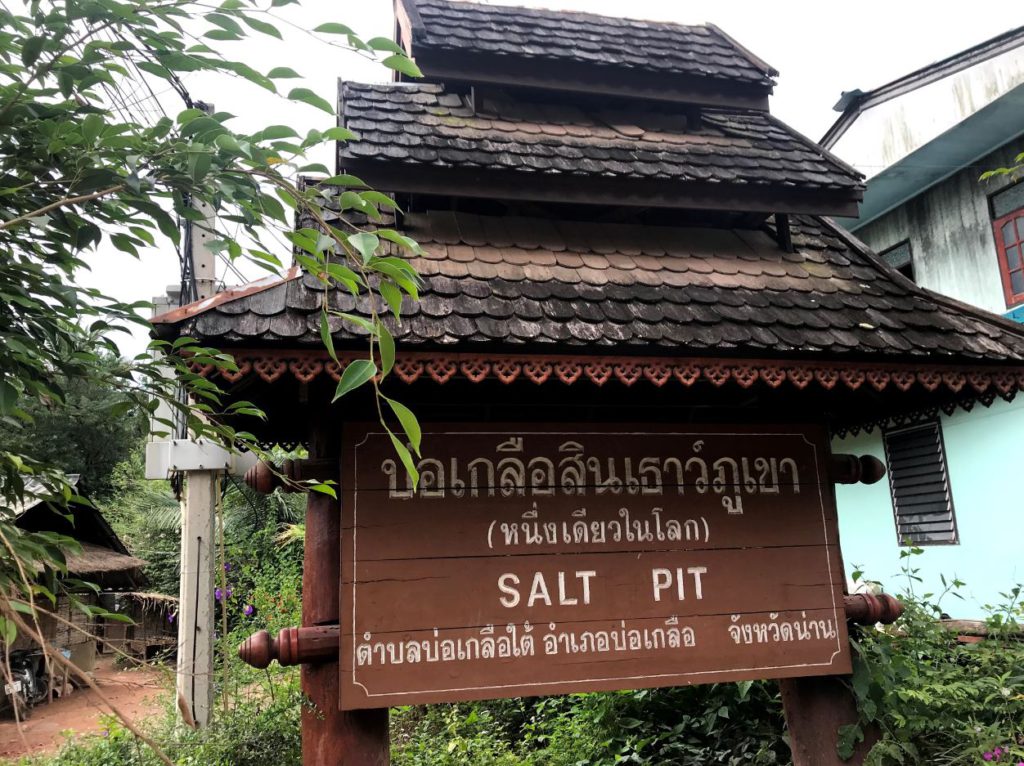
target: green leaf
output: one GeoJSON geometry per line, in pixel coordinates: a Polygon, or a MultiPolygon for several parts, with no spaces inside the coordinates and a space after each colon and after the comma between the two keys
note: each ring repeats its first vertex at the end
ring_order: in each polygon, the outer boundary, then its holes
{"type": "Polygon", "coordinates": [[[400,315],[402,299],[401,291],[396,286],[389,282],[381,281],[378,286],[378,290],[388,305],[396,319],[400,321],[400,315]]]}
{"type": "Polygon", "coordinates": [[[6,644],[10,645],[16,640],[17,634],[17,626],[13,621],[3,617],[0,617],[0,636],[6,644]]]}
{"type": "Polygon", "coordinates": [[[419,475],[408,448],[388,429],[386,429],[394,447],[410,478],[414,489],[418,486],[419,475]]]}
{"type": "Polygon", "coordinates": [[[379,319],[376,324],[377,336],[381,365],[381,376],[384,377],[390,372],[394,365],[395,361],[395,342],[392,335],[379,319]]]}
{"type": "Polygon", "coordinates": [[[352,362],[346,367],[339,381],[334,395],[332,399],[332,403],[353,390],[367,383],[377,372],[376,364],[370,360],[360,359],[352,362]]]}
{"type": "Polygon", "coordinates": [[[221,65],[250,81],[273,93],[277,93],[276,85],[269,78],[242,62],[224,61],[221,65]]]}
{"type": "Polygon", "coordinates": [[[419,244],[410,238],[391,229],[378,229],[376,233],[380,237],[399,245],[399,246],[412,252],[418,254],[422,253],[423,251],[419,244]]]}
{"type": "Polygon", "coordinates": [[[297,172],[301,174],[316,173],[320,173],[326,175],[330,173],[330,171],[326,166],[321,163],[309,163],[311,164],[304,165],[298,168],[297,172]]]}
{"type": "Polygon", "coordinates": [[[377,335],[377,329],[371,321],[363,317],[346,313],[341,313],[337,314],[345,320],[353,323],[365,330],[369,335],[377,335]]]}
{"type": "Polygon", "coordinates": [[[104,120],[100,115],[94,114],[90,114],[83,120],[81,128],[83,139],[88,146],[92,146],[102,130],[104,126],[104,120]]]}
{"type": "Polygon", "coordinates": [[[281,188],[276,188],[275,190],[277,194],[285,204],[294,209],[298,208],[295,198],[287,191],[281,188]]]}
{"type": "Polygon", "coordinates": [[[335,112],[334,107],[326,100],[319,96],[311,90],[307,88],[294,88],[288,95],[289,99],[300,101],[315,107],[333,115],[335,112]]]}
{"type": "Polygon", "coordinates": [[[420,454],[422,434],[421,428],[415,415],[409,408],[394,400],[386,398],[386,400],[402,426],[403,430],[408,438],[418,457],[420,454]]]}
{"type": "Polygon", "coordinates": [[[248,15],[242,15],[242,19],[244,23],[253,29],[264,34],[274,37],[278,39],[283,39],[280,31],[273,25],[259,19],[253,18],[248,15]]]}
{"type": "Polygon", "coordinates": [[[385,66],[389,68],[411,77],[418,78],[423,76],[421,71],[414,61],[404,55],[393,54],[384,59],[381,63],[385,66]]]}
{"type": "Polygon", "coordinates": [[[349,245],[359,252],[363,259],[364,263],[370,260],[380,243],[378,237],[373,234],[361,232],[349,236],[347,240],[349,245]]]}
{"type": "Polygon", "coordinates": [[[359,195],[364,201],[374,205],[387,207],[402,212],[401,209],[392,198],[380,192],[371,189],[370,191],[360,192],[359,195]]]}
{"type": "Polygon", "coordinates": [[[386,37],[375,37],[365,42],[369,47],[375,50],[391,52],[402,56],[406,55],[404,49],[390,38],[386,37]]]}
{"type": "Polygon", "coordinates": [[[221,41],[238,41],[244,39],[241,35],[221,29],[212,29],[204,33],[203,37],[214,40],[221,41]]]}
{"type": "Polygon", "coordinates": [[[18,399],[19,395],[18,391],[12,384],[5,380],[0,380],[0,415],[7,415],[11,413],[18,399]]]}
{"type": "Polygon", "coordinates": [[[41,54],[46,41],[45,37],[40,36],[36,37],[29,37],[23,44],[21,52],[21,58],[23,65],[27,68],[31,68],[39,58],[41,54]]]}
{"type": "Polygon", "coordinates": [[[235,137],[227,133],[223,133],[214,139],[214,144],[219,148],[234,154],[237,154],[241,152],[241,148],[235,137]]]}
{"type": "Polygon", "coordinates": [[[318,181],[322,185],[345,186],[357,186],[364,187],[368,185],[358,177],[348,174],[342,174],[318,181]]]}
{"type": "Polygon", "coordinates": [[[326,266],[326,270],[329,275],[347,287],[354,295],[358,295],[358,286],[364,283],[362,278],[352,270],[342,264],[332,262],[328,262],[326,266]]]}
{"type": "Polygon", "coordinates": [[[846,760],[852,757],[856,746],[860,742],[864,740],[864,733],[859,724],[846,724],[839,727],[837,745],[837,752],[841,759],[846,760]]]}
{"type": "Polygon", "coordinates": [[[309,489],[312,491],[327,495],[334,499],[337,499],[336,489],[325,483],[318,483],[310,486],[309,489]]]}
{"type": "Polygon", "coordinates": [[[329,326],[328,316],[326,311],[321,311],[320,330],[321,339],[331,358],[336,362],[338,361],[335,351],[332,337],[329,326]]]}
{"type": "Polygon", "coordinates": [[[296,71],[289,67],[276,67],[267,73],[267,77],[273,79],[278,79],[301,78],[301,76],[296,71]]]}
{"type": "Polygon", "coordinates": [[[320,25],[313,30],[313,32],[327,34],[333,34],[349,36],[354,34],[353,30],[344,24],[333,22],[329,22],[320,25]]]}
{"type": "Polygon", "coordinates": [[[354,132],[344,127],[336,126],[323,131],[322,136],[324,140],[337,141],[343,141],[358,140],[359,136],[354,132]]]}
{"type": "Polygon", "coordinates": [[[291,127],[282,125],[273,125],[267,127],[255,134],[251,137],[253,141],[264,141],[277,140],[294,137],[298,137],[299,134],[291,127]]]}
{"type": "Polygon", "coordinates": [[[244,35],[244,32],[240,25],[232,18],[218,13],[209,13],[205,15],[206,21],[216,25],[222,29],[237,35],[244,35]]]}

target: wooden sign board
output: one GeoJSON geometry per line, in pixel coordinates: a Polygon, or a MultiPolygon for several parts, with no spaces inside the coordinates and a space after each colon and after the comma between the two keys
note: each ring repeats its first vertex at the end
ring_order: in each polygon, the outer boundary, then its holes
{"type": "Polygon", "coordinates": [[[341,708],[345,709],[850,672],[835,510],[825,471],[829,452],[825,435],[819,428],[786,426],[665,428],[640,426],[455,426],[425,427],[419,491],[413,493],[386,433],[378,426],[347,426],[342,457],[341,708]]]}

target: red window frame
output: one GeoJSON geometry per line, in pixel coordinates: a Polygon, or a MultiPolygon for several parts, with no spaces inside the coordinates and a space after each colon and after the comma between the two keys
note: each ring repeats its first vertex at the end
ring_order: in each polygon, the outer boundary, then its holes
{"type": "Polygon", "coordinates": [[[1024,209],[1020,209],[993,221],[993,227],[1005,300],[1008,308],[1024,302],[1024,209]],[[1005,225],[1013,221],[1013,229],[1017,239],[1011,243],[1005,241],[1003,232],[1005,225]],[[1015,292],[1012,282],[1011,272],[1020,272],[1020,290],[1015,292]],[[1010,268],[1010,258],[1016,253],[1016,268],[1010,268]]]}

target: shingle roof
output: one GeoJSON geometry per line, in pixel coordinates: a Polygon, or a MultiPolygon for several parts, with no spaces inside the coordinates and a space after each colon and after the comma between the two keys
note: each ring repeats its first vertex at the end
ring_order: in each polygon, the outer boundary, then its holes
{"type": "Polygon", "coordinates": [[[766,113],[704,109],[698,125],[690,124],[684,114],[663,109],[602,110],[566,104],[521,103],[510,98],[488,98],[474,111],[461,96],[435,84],[368,85],[345,82],[342,89],[342,117],[346,126],[360,135],[360,140],[339,145],[340,164],[383,162],[422,166],[472,168],[535,174],[730,185],[778,190],[826,190],[847,192],[851,200],[859,198],[862,178],[856,171],[821,151],[818,147],[766,113]]]}
{"type": "MultiPolygon", "coordinates": [[[[403,229],[423,245],[427,254],[413,261],[428,282],[418,306],[407,302],[396,336],[406,349],[456,345],[461,352],[496,346],[556,352],[568,348],[700,356],[810,357],[825,359],[910,359],[928,357],[930,361],[1024,360],[1024,329],[976,311],[953,305],[899,277],[820,220],[808,217],[795,220],[793,240],[798,252],[784,252],[767,232],[636,226],[436,213],[408,216],[403,229]]],[[[296,276],[273,287],[222,302],[166,317],[162,323],[210,342],[241,345],[319,346],[320,289],[313,277],[296,276]]],[[[338,310],[367,314],[366,297],[356,300],[343,290],[334,290],[331,301],[338,310]]],[[[359,329],[332,319],[336,343],[358,345],[359,329]]]]}
{"type": "Polygon", "coordinates": [[[758,85],[770,90],[776,72],[715,28],[609,17],[596,15],[442,0],[405,0],[404,5],[413,19],[412,30],[412,51],[417,56],[424,51],[438,50],[544,60],[551,62],[583,62],[603,67],[648,70],[655,73],[693,76],[758,85]]]}

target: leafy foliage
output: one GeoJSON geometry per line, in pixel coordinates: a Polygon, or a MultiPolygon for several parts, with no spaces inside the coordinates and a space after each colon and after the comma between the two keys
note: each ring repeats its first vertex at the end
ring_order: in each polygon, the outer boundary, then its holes
{"type": "Polygon", "coordinates": [[[467,766],[475,764],[538,766],[611,766],[615,764],[658,764],[693,763],[738,766],[745,764],[788,764],[790,751],[782,735],[784,726],[777,686],[769,683],[745,683],[517,700],[401,709],[395,716],[392,736],[395,766],[467,766]]]}
{"type": "MultiPolygon", "coordinates": [[[[975,643],[963,643],[940,623],[943,597],[955,596],[961,583],[950,582],[943,594],[923,594],[920,598],[906,597],[906,614],[890,629],[864,629],[854,643],[858,651],[851,684],[858,701],[862,722],[843,731],[845,744],[850,747],[871,726],[881,732],[881,740],[870,750],[866,763],[872,766],[927,763],[939,766],[958,766],[995,760],[1016,764],[1024,759],[1024,634],[1020,631],[1024,618],[1020,585],[1007,591],[1003,605],[991,607],[984,625],[989,639],[975,643]],[[992,758],[998,747],[1000,758],[992,758]]],[[[916,547],[905,551],[905,571],[913,584],[916,575],[912,560],[924,551],[916,547]]]]}
{"type": "MultiPolygon", "coordinates": [[[[301,739],[299,735],[299,720],[302,698],[296,684],[277,690],[276,696],[253,700],[222,715],[213,726],[202,730],[191,730],[176,724],[174,711],[169,707],[162,721],[148,727],[153,738],[172,759],[175,766],[299,766],[301,762],[301,739]]],[[[104,732],[99,735],[70,739],[57,755],[22,760],[18,766],[154,766],[162,762],[151,750],[140,745],[139,741],[117,721],[110,719],[104,732]]]]}
{"type": "Polygon", "coordinates": [[[1014,164],[1010,166],[997,168],[985,171],[978,180],[985,181],[993,177],[1008,176],[1015,179],[1024,169],[1024,153],[1020,153],[1015,156],[1013,162],[1014,164]]]}
{"type": "MultiPolygon", "coordinates": [[[[102,385],[94,378],[78,378],[60,382],[64,392],[63,406],[33,399],[25,404],[25,411],[30,419],[26,421],[14,420],[9,427],[0,431],[0,450],[28,457],[34,462],[50,465],[66,473],[80,475],[78,489],[95,501],[109,495],[113,489],[114,473],[118,465],[127,459],[134,445],[140,442],[146,428],[146,422],[141,410],[122,395],[102,385]]],[[[114,371],[126,365],[107,355],[98,361],[102,368],[114,371]]]]}
{"type": "MultiPolygon", "coordinates": [[[[416,296],[419,277],[399,253],[417,246],[391,230],[366,231],[347,217],[358,211],[361,221],[382,221],[378,207],[394,203],[351,178],[343,185],[309,183],[299,176],[330,173],[323,165],[305,163],[304,152],[323,144],[355,138],[328,118],[320,131],[273,124],[247,134],[232,131],[227,113],[209,113],[186,92],[181,77],[195,72],[244,79],[293,102],[311,104],[333,115],[333,105],[304,87],[277,88],[299,74],[286,67],[266,72],[225,56],[217,43],[263,36],[281,39],[282,15],[296,0],[274,0],[264,9],[244,0],[229,0],[215,8],[190,0],[34,0],[14,11],[0,4],[0,429],[13,429],[57,414],[75,402],[76,389],[109,391],[112,419],[135,407],[148,412],[162,399],[192,434],[258,449],[252,434],[227,426],[222,414],[259,415],[248,402],[221,403],[220,391],[196,368],[234,369],[234,360],[189,338],[152,344],[163,358],[143,354],[125,364],[109,364],[119,353],[114,335],[130,323],[146,325],[143,303],[125,303],[75,283],[89,253],[103,246],[136,258],[182,246],[182,223],[207,229],[209,247],[229,259],[246,258],[274,271],[283,264],[267,234],[275,229],[292,243],[295,261],[323,283],[325,317],[327,288],[339,284],[355,292],[416,296]],[[143,114],[131,107],[146,92],[176,92],[182,101],[166,115],[143,114]],[[321,209],[337,198],[344,216],[339,226],[327,226],[321,209]],[[316,227],[293,230],[293,215],[312,221],[316,227]],[[384,253],[381,241],[393,242],[399,250],[384,253]],[[188,397],[176,396],[179,383],[188,397]]],[[[13,612],[32,609],[36,598],[52,599],[52,588],[43,589],[28,576],[39,568],[65,575],[65,553],[77,548],[71,539],[21,532],[12,523],[29,477],[42,481],[47,498],[59,506],[72,496],[62,472],[49,462],[63,457],[16,441],[0,448],[0,620],[5,630],[17,621],[13,612]],[[7,599],[16,592],[24,603],[7,599]]],[[[310,33],[322,42],[353,50],[413,77],[419,72],[404,54],[379,40],[362,41],[350,28],[332,22],[310,33]]],[[[376,387],[393,362],[393,341],[375,313],[370,320],[341,316],[340,321],[367,322],[370,348],[362,366],[380,373],[354,381],[376,387]]],[[[406,443],[396,438],[396,448],[409,463],[406,443]]],[[[161,417],[167,430],[178,428],[173,419],[161,417]]]]}

